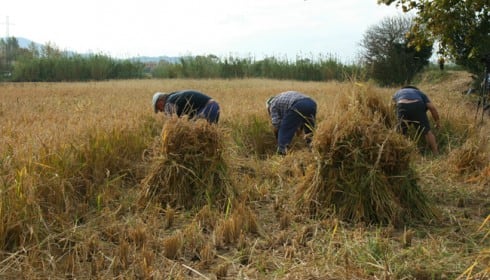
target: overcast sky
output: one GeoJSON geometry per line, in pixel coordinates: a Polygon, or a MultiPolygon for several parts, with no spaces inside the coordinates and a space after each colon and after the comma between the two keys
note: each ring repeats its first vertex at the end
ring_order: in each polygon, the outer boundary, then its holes
{"type": "Polygon", "coordinates": [[[371,26],[378,24],[385,17],[402,15],[400,10],[393,6],[378,5],[376,0],[141,0],[137,1],[115,0],[90,0],[78,1],[56,0],[4,0],[0,5],[0,37],[10,36],[26,38],[42,44],[50,42],[60,49],[81,52],[103,53],[113,57],[126,58],[137,56],[170,56],[215,54],[220,57],[252,57],[261,58],[265,56],[294,59],[298,56],[304,57],[335,56],[343,62],[349,62],[355,59],[360,49],[359,44],[365,31],[371,26]]]}

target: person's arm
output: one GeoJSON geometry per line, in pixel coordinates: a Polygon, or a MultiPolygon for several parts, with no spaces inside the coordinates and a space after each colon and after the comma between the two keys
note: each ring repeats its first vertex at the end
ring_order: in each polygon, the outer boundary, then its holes
{"type": "Polygon", "coordinates": [[[430,111],[435,123],[435,128],[438,128],[440,124],[439,122],[440,120],[439,114],[435,106],[430,102],[426,104],[426,105],[429,111],[430,111]]]}
{"type": "Polygon", "coordinates": [[[175,114],[177,113],[177,109],[176,105],[168,102],[166,103],[165,104],[164,109],[164,113],[169,116],[173,115],[171,114],[175,114]]]}
{"type": "Polygon", "coordinates": [[[281,120],[281,116],[277,108],[278,107],[272,106],[269,109],[269,113],[271,118],[271,122],[273,127],[273,131],[276,138],[277,140],[278,136],[279,127],[281,120]]]}

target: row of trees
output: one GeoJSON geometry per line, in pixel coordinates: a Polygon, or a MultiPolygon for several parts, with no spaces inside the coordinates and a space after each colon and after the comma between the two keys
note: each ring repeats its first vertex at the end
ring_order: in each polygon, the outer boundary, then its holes
{"type": "Polygon", "coordinates": [[[155,67],[145,67],[137,62],[115,60],[103,55],[95,55],[87,57],[61,55],[57,49],[48,45],[39,51],[33,46],[23,49],[19,48],[14,37],[0,40],[0,70],[3,74],[0,79],[20,80],[37,80],[42,81],[132,78],[147,76],[172,78],[177,77],[207,78],[212,77],[228,78],[255,77],[282,79],[317,80],[342,79],[352,76],[373,79],[384,85],[410,82],[414,75],[429,63],[433,44],[438,44],[438,55],[468,70],[480,79],[484,67],[483,58],[490,56],[490,2],[486,0],[461,1],[457,0],[378,0],[379,4],[396,5],[406,12],[414,12],[412,18],[387,18],[367,30],[361,43],[360,61],[352,65],[344,65],[334,58],[305,58],[299,57],[294,61],[283,60],[271,57],[258,61],[248,58],[228,58],[220,59],[213,55],[181,58],[178,63],[159,62],[155,67]]]}
{"type": "Polygon", "coordinates": [[[28,48],[21,48],[16,38],[12,37],[0,40],[0,71],[4,80],[21,81],[79,81],[96,80],[119,79],[139,78],[143,77],[143,71],[144,67],[143,63],[113,59],[109,56],[97,54],[84,56],[67,52],[63,52],[51,44],[47,44],[39,48],[32,43],[28,48]]]}
{"type": "Polygon", "coordinates": [[[163,60],[155,64],[146,64],[136,61],[114,59],[100,54],[85,56],[62,53],[58,51],[44,52],[39,56],[26,49],[20,49],[20,55],[11,55],[11,59],[4,59],[0,56],[0,69],[4,73],[0,80],[21,81],[78,81],[114,79],[155,78],[259,78],[322,81],[336,80],[341,81],[352,78],[361,79],[373,79],[382,84],[389,84],[402,83],[410,80],[419,69],[413,69],[414,62],[399,64],[402,59],[406,62],[414,59],[406,56],[404,47],[398,49],[394,57],[384,56],[382,60],[366,60],[366,64],[344,64],[334,57],[297,57],[294,61],[269,57],[259,60],[233,57],[219,58],[213,55],[203,56],[190,56],[182,57],[176,62],[170,62],[163,60]],[[391,61],[398,58],[400,61],[391,61]]]}
{"type": "Polygon", "coordinates": [[[99,55],[92,55],[87,57],[83,57],[79,55],[73,56],[65,56],[48,58],[44,57],[39,57],[28,59],[22,58],[16,62],[12,76],[12,80],[17,81],[80,81],[97,80],[120,79],[142,78],[144,65],[141,63],[136,63],[125,60],[126,61],[115,60],[107,56],[99,55]]]}
{"type": "Polygon", "coordinates": [[[367,72],[382,85],[403,84],[411,81],[415,76],[419,72],[428,64],[433,51],[433,44],[427,40],[418,48],[411,44],[410,30],[413,23],[413,17],[408,17],[399,16],[385,18],[378,24],[369,28],[365,33],[361,42],[362,50],[361,54],[362,64],[367,67],[367,72]]]}
{"type": "Polygon", "coordinates": [[[397,85],[410,82],[417,73],[427,65],[432,54],[432,41],[428,39],[422,41],[416,38],[412,31],[415,23],[413,18],[400,16],[384,19],[377,25],[370,27],[365,33],[361,44],[360,60],[347,66],[334,56],[302,57],[298,56],[295,60],[281,59],[270,57],[262,59],[229,57],[221,58],[213,55],[181,57],[178,62],[162,61],[147,65],[135,60],[120,60],[99,54],[84,56],[61,51],[49,43],[40,49],[32,44],[27,48],[20,48],[15,37],[0,41],[0,71],[5,74],[1,78],[16,81],[58,81],[126,79],[149,77],[162,78],[240,78],[255,77],[277,79],[310,80],[317,81],[337,80],[341,81],[354,77],[358,79],[372,79],[383,85],[397,85]],[[415,39],[418,43],[414,44],[415,39]]]}
{"type": "Polygon", "coordinates": [[[233,57],[219,58],[213,55],[207,55],[209,56],[181,57],[178,63],[172,63],[161,61],[151,72],[153,77],[162,78],[248,78],[252,77],[257,78],[284,79],[310,81],[320,81],[337,80],[342,81],[351,77],[360,75],[361,71],[361,67],[356,65],[347,65],[343,64],[337,59],[333,57],[326,57],[309,58],[297,57],[295,61],[281,60],[274,57],[268,57],[260,60],[256,60],[252,58],[239,58],[233,57]]]}
{"type": "Polygon", "coordinates": [[[481,82],[484,65],[483,61],[485,57],[490,55],[490,0],[469,0],[465,1],[459,0],[378,0],[378,3],[388,5],[395,5],[401,8],[403,12],[412,12],[415,16],[408,34],[410,38],[409,43],[416,48],[420,48],[429,40],[438,44],[440,55],[449,59],[473,73],[478,75],[481,82]]]}
{"type": "Polygon", "coordinates": [[[260,60],[232,57],[220,58],[214,55],[181,57],[177,62],[160,61],[156,65],[151,63],[145,64],[135,60],[118,60],[105,55],[98,54],[85,56],[61,51],[50,43],[38,49],[34,44],[26,48],[20,48],[15,37],[0,40],[0,69],[3,73],[3,80],[20,81],[79,81],[117,79],[128,79],[148,77],[162,78],[240,78],[255,77],[277,79],[312,80],[316,81],[337,80],[341,81],[351,77],[361,75],[361,67],[357,65],[345,65],[338,59],[332,56],[326,57],[321,56],[308,58],[298,56],[295,61],[270,57],[260,60]]]}
{"type": "Polygon", "coordinates": [[[361,67],[356,65],[344,65],[337,59],[333,57],[305,58],[297,57],[295,61],[283,60],[271,57],[256,61],[252,58],[239,58],[233,57],[219,58],[215,55],[201,56],[188,56],[182,57],[176,62],[170,62],[163,60],[157,63],[144,63],[134,60],[118,60],[105,55],[98,54],[86,56],[57,52],[48,54],[36,55],[28,50],[19,48],[21,55],[11,55],[11,60],[4,60],[2,67],[4,78],[13,81],[79,81],[117,79],[129,79],[149,77],[160,78],[246,78],[255,77],[277,79],[308,80],[318,81],[337,80],[341,81],[354,76],[359,76],[361,72],[361,67]]]}

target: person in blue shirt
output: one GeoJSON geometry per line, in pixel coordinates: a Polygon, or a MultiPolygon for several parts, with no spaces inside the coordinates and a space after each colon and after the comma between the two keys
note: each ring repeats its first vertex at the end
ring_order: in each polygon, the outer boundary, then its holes
{"type": "Polygon", "coordinates": [[[286,91],[269,98],[266,102],[266,107],[270,116],[274,131],[278,144],[277,153],[281,155],[285,155],[290,144],[295,134],[299,129],[303,129],[306,141],[308,145],[311,145],[317,110],[317,104],[312,98],[302,93],[295,91],[286,91]]]}
{"type": "Polygon", "coordinates": [[[189,119],[196,119],[200,118],[205,119],[210,123],[218,123],[220,114],[220,106],[214,99],[196,90],[181,90],[169,93],[157,92],[153,95],[152,104],[155,113],[162,112],[167,115],[171,115],[175,114],[179,117],[187,115],[189,119]]]}
{"type": "Polygon", "coordinates": [[[415,126],[420,133],[424,136],[434,155],[438,155],[439,152],[435,136],[432,132],[427,114],[427,110],[429,110],[435,122],[435,128],[439,128],[439,122],[440,118],[437,109],[427,96],[427,95],[416,87],[412,86],[404,86],[393,95],[392,99],[396,106],[396,111],[398,122],[398,127],[405,136],[410,125],[415,126]]]}

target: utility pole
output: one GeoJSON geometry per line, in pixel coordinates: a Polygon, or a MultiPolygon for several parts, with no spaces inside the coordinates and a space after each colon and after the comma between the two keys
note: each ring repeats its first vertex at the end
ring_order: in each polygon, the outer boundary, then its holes
{"type": "Polygon", "coordinates": [[[9,29],[10,25],[15,25],[11,23],[10,24],[9,17],[10,16],[6,16],[6,20],[5,22],[1,22],[0,24],[2,24],[6,25],[6,37],[4,38],[8,39],[10,37],[9,33],[9,29]]]}
{"type": "Polygon", "coordinates": [[[11,48],[10,43],[10,36],[9,31],[10,25],[12,25],[9,20],[9,16],[6,16],[6,21],[4,22],[0,22],[0,24],[5,24],[6,26],[6,36],[4,41],[5,43],[5,60],[8,71],[10,71],[10,48],[11,48]]]}

